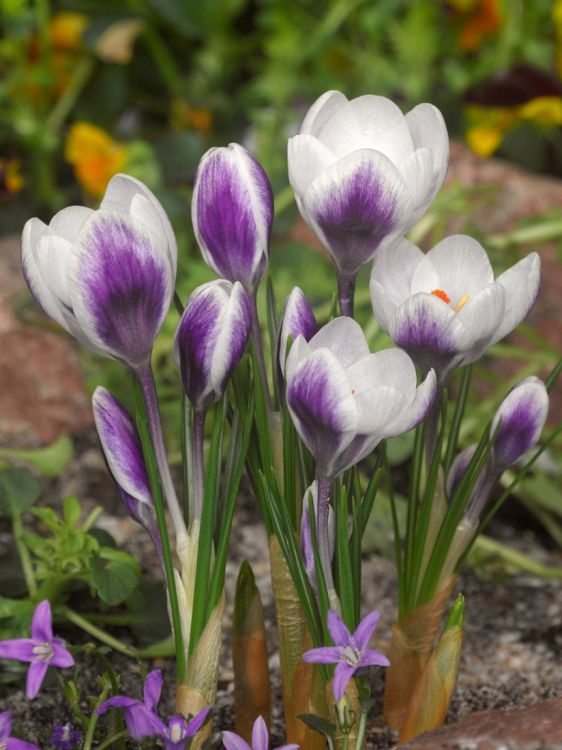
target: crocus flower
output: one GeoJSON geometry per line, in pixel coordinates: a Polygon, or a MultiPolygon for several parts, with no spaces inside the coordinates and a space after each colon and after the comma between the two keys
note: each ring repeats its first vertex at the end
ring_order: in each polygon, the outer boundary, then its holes
{"type": "Polygon", "coordinates": [[[0,641],[0,658],[26,662],[30,662],[27,678],[26,695],[28,699],[33,699],[38,693],[49,666],[64,668],[74,666],[74,659],[66,648],[62,639],[54,636],[52,630],[52,616],[50,604],[47,599],[38,604],[34,612],[31,625],[31,638],[0,641]]]}
{"type": "Polygon", "coordinates": [[[88,348],[137,368],[149,361],[154,340],[162,325],[174,293],[177,257],[177,247],[172,228],[163,208],[155,197],[140,181],[125,175],[116,175],[110,182],[98,211],[78,206],[66,208],[56,214],[47,226],[38,218],[29,219],[24,228],[22,242],[22,262],[24,275],[32,293],[45,312],[88,348]]]}
{"type": "Polygon", "coordinates": [[[343,698],[347,684],[358,669],[373,666],[389,667],[389,660],[381,653],[367,647],[377,625],[380,615],[378,611],[371,612],[362,619],[354,633],[351,634],[344,622],[335,610],[329,610],[327,617],[328,629],[335,646],[315,648],[304,653],[303,660],[307,662],[326,664],[336,664],[333,685],[334,698],[339,702],[343,698]]]}
{"type": "Polygon", "coordinates": [[[317,332],[318,327],[311,304],[307,298],[299,287],[295,287],[291,292],[287,298],[279,331],[278,348],[279,364],[282,373],[284,373],[289,339],[293,341],[301,334],[307,342],[317,332]]]}
{"type": "Polygon", "coordinates": [[[192,202],[192,222],[196,238],[206,263],[219,275],[232,282],[239,281],[250,294],[255,291],[266,269],[273,216],[273,196],[268,178],[258,161],[241,146],[233,143],[226,147],[209,149],[202,158],[197,171],[192,202]]]}
{"type": "MultiPolygon", "coordinates": [[[[235,733],[230,731],[223,732],[222,739],[224,747],[228,750],[269,750],[269,736],[266,724],[262,716],[259,716],[255,721],[253,726],[252,733],[251,746],[241,737],[235,733]]],[[[293,744],[286,744],[275,749],[278,750],[298,750],[299,745],[293,744]]]]}
{"type": "Polygon", "coordinates": [[[205,708],[189,721],[181,716],[172,716],[167,725],[161,720],[156,711],[156,707],[160,699],[163,680],[161,671],[157,669],[150,672],[147,676],[144,687],[144,693],[142,702],[128,696],[114,696],[103,703],[96,709],[96,714],[102,714],[111,708],[122,708],[127,729],[132,738],[137,740],[150,736],[158,736],[163,740],[166,750],[183,750],[203,725],[211,709],[209,706],[205,708]]]}
{"type": "Polygon", "coordinates": [[[119,401],[105,388],[97,387],[93,395],[92,400],[94,419],[106,461],[129,515],[146,529],[150,535],[156,548],[158,555],[162,559],[161,540],[148,476],[145,464],[139,435],[135,426],[128,413],[119,401]]]}
{"type": "Polygon", "coordinates": [[[369,454],[382,439],[399,435],[415,427],[425,416],[433,401],[436,385],[434,372],[430,372],[423,383],[417,388],[414,364],[406,354],[396,349],[389,349],[371,354],[360,326],[352,318],[342,317],[333,320],[325,326],[307,343],[302,335],[297,338],[290,350],[286,363],[287,403],[296,429],[317,461],[317,474],[331,481],[340,473],[369,454]]]}
{"type": "Polygon", "coordinates": [[[352,281],[360,268],[370,260],[385,239],[407,231],[423,214],[441,186],[447,170],[449,149],[446,127],[440,111],[430,104],[419,104],[405,116],[393,102],[381,96],[365,95],[350,101],[338,91],[329,91],[322,95],[310,108],[301,126],[299,134],[289,140],[288,151],[289,179],[295,193],[297,204],[302,215],[326,245],[337,266],[341,292],[342,279],[352,281]]]}
{"type": "Polygon", "coordinates": [[[39,750],[38,746],[16,738],[10,737],[12,727],[11,726],[11,717],[9,712],[2,712],[0,715],[0,746],[1,750],[39,750]]]}
{"type": "Polygon", "coordinates": [[[206,409],[222,396],[230,376],[246,348],[251,326],[251,308],[247,293],[239,282],[233,283],[223,280],[217,280],[198,287],[191,296],[178,326],[174,343],[174,359],[180,368],[183,388],[195,409],[206,409]]]}
{"type": "Polygon", "coordinates": [[[389,333],[395,343],[409,353],[422,373],[434,368],[442,384],[453,368],[475,361],[491,346],[509,334],[527,315],[538,294],[540,275],[540,257],[533,252],[495,279],[487,253],[478,242],[468,236],[456,235],[445,238],[426,254],[404,238],[375,256],[371,278],[370,289],[375,316],[380,326],[389,333]]]}

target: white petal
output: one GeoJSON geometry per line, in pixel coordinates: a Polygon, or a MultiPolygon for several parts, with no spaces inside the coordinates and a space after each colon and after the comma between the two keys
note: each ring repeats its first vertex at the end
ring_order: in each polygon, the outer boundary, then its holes
{"type": "Polygon", "coordinates": [[[385,288],[377,281],[371,277],[369,288],[372,305],[375,318],[381,329],[388,333],[390,323],[389,322],[393,317],[398,307],[391,299],[385,288]]]}
{"type": "Polygon", "coordinates": [[[59,235],[70,242],[74,242],[85,223],[93,213],[92,209],[81,206],[70,206],[60,211],[54,215],[49,224],[49,228],[54,234],[59,235]]]}
{"type": "Polygon", "coordinates": [[[442,114],[436,107],[428,103],[423,103],[413,108],[405,117],[408,126],[416,149],[426,146],[430,148],[433,154],[433,160],[437,186],[441,185],[446,175],[449,157],[449,142],[447,130],[442,114]]]}
{"type": "Polygon", "coordinates": [[[324,126],[315,134],[335,155],[342,156],[359,149],[372,149],[381,152],[394,163],[399,163],[413,151],[413,142],[403,114],[394,102],[381,96],[367,95],[357,98],[337,109],[324,126]]]}
{"type": "Polygon", "coordinates": [[[437,382],[435,370],[430,370],[425,379],[416,389],[413,401],[409,404],[406,404],[402,412],[398,414],[390,427],[392,431],[387,434],[388,437],[397,436],[409,431],[418,425],[424,419],[432,405],[436,396],[437,388],[437,382]]]}
{"type": "Polygon", "coordinates": [[[471,297],[475,296],[479,291],[493,282],[493,271],[484,248],[474,239],[465,235],[453,235],[439,242],[426,256],[416,269],[412,282],[412,292],[426,292],[430,293],[436,289],[444,291],[449,297],[454,308],[467,294],[471,297]]]}
{"type": "Polygon", "coordinates": [[[437,191],[436,180],[433,169],[433,158],[429,148],[422,148],[416,150],[400,163],[399,169],[412,197],[413,212],[404,230],[408,231],[423,215],[437,191]]]}
{"type": "MultiPolygon", "coordinates": [[[[320,329],[318,333],[313,336],[308,345],[312,351],[327,347],[337,358],[344,369],[350,367],[353,363],[369,354],[369,348],[361,327],[354,319],[347,317],[339,317],[334,319],[320,329]]],[[[292,346],[289,357],[292,354],[292,346]]]]}
{"type": "Polygon", "coordinates": [[[286,361],[285,374],[287,383],[291,378],[301,362],[313,352],[309,344],[305,339],[303,335],[299,335],[291,345],[286,361]]]}
{"type": "Polygon", "coordinates": [[[305,134],[317,135],[319,131],[337,109],[348,102],[347,97],[338,91],[333,90],[325,93],[319,97],[309,109],[304,119],[300,129],[300,133],[305,134]]]}
{"type": "Polygon", "coordinates": [[[540,256],[536,253],[532,253],[496,278],[496,283],[500,284],[505,290],[505,312],[502,320],[492,339],[492,343],[496,343],[510,333],[526,316],[536,300],[540,285],[540,256]]]}
{"type": "Polygon", "coordinates": [[[406,238],[399,239],[380,248],[374,256],[371,280],[380,283],[384,288],[389,298],[394,305],[401,305],[412,293],[412,280],[417,267],[425,257],[424,253],[406,238]]]}
{"type": "Polygon", "coordinates": [[[24,276],[32,294],[47,314],[68,331],[66,321],[57,298],[53,293],[43,276],[37,253],[39,245],[47,227],[43,222],[36,218],[32,218],[25,223],[22,236],[22,268],[24,276]]]}
{"type": "Polygon", "coordinates": [[[338,159],[323,143],[313,136],[308,134],[302,134],[288,139],[288,169],[289,181],[294,191],[302,195],[314,179],[319,175],[322,170],[338,159]]]}
{"type": "Polygon", "coordinates": [[[505,309],[505,296],[503,287],[496,282],[488,286],[467,302],[457,314],[462,323],[471,333],[474,339],[474,343],[470,352],[463,360],[465,364],[475,361],[480,357],[489,346],[491,341],[502,321],[505,309]]]}

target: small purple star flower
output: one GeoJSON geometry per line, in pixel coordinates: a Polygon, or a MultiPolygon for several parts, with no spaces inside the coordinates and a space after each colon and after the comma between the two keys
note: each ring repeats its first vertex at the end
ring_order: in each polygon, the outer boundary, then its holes
{"type": "Polygon", "coordinates": [[[73,750],[80,742],[83,736],[82,732],[70,722],[63,725],[56,725],[53,730],[51,737],[51,743],[56,750],[73,750]]]}
{"type": "MultiPolygon", "coordinates": [[[[267,727],[263,718],[259,716],[254,723],[252,731],[252,744],[251,746],[241,737],[235,733],[228,731],[223,732],[222,738],[224,747],[228,750],[269,750],[269,737],[267,727]]],[[[300,745],[292,744],[286,744],[275,749],[278,750],[298,750],[300,745]]]]}
{"type": "Polygon", "coordinates": [[[127,696],[115,696],[102,703],[96,710],[97,715],[104,713],[110,708],[122,708],[127,729],[131,737],[137,740],[150,736],[157,736],[163,739],[165,750],[184,750],[188,743],[197,733],[204,723],[211,709],[209,705],[188,721],[182,716],[177,715],[170,718],[167,726],[156,713],[156,707],[159,701],[163,682],[162,672],[157,669],[150,672],[147,676],[144,687],[143,702],[127,696]]]}
{"type": "Polygon", "coordinates": [[[49,600],[44,600],[36,608],[33,615],[31,626],[31,639],[0,640],[0,658],[27,662],[31,662],[27,676],[26,694],[28,699],[32,699],[37,695],[46,674],[49,665],[61,668],[66,668],[74,665],[74,659],[66,648],[62,639],[53,636],[52,627],[52,615],[49,600]]]}
{"type": "Polygon", "coordinates": [[[9,712],[2,712],[0,715],[0,747],[3,750],[39,750],[39,748],[35,745],[19,739],[10,737],[11,731],[11,718],[9,712]]]}
{"type": "Polygon", "coordinates": [[[374,611],[366,615],[361,621],[352,635],[336,611],[329,609],[327,617],[328,629],[335,645],[331,647],[322,647],[313,649],[304,653],[303,660],[310,663],[336,664],[333,685],[334,698],[339,702],[343,698],[347,684],[357,670],[363,668],[371,666],[389,666],[389,661],[383,654],[367,647],[377,625],[381,612],[374,611]]]}

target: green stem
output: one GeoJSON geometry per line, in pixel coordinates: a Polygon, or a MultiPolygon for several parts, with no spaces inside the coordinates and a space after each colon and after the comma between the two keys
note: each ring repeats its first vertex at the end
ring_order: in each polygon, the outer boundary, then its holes
{"type": "Polygon", "coordinates": [[[129,736],[127,730],[123,730],[118,733],[113,735],[105,740],[105,741],[98,745],[97,750],[105,750],[105,748],[110,746],[114,743],[121,739],[123,739],[129,736]]]}
{"type": "Polygon", "coordinates": [[[95,710],[91,714],[82,750],[91,750],[95,730],[99,716],[95,711],[106,699],[109,693],[109,684],[102,691],[96,702],[95,710]]]}
{"type": "Polygon", "coordinates": [[[37,593],[37,583],[33,571],[33,567],[29,551],[22,538],[24,530],[19,513],[13,513],[12,518],[12,526],[13,534],[20,560],[28,593],[32,597],[37,593]]]}
{"type": "Polygon", "coordinates": [[[92,623],[83,616],[66,606],[58,607],[59,613],[72,623],[86,632],[93,637],[117,651],[125,655],[136,659],[139,658],[139,652],[134,647],[128,646],[118,639],[92,623]]]}
{"type": "Polygon", "coordinates": [[[365,746],[366,733],[367,719],[367,712],[363,711],[361,713],[359,727],[356,742],[356,750],[362,750],[365,746]]]}

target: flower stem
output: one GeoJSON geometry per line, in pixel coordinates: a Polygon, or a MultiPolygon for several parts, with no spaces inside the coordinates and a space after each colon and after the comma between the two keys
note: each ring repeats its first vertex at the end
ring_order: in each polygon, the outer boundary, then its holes
{"type": "Polygon", "coordinates": [[[137,659],[140,655],[138,651],[133,647],[129,646],[92,623],[78,613],[66,606],[58,607],[58,612],[68,620],[101,642],[109,646],[115,650],[127,656],[137,659]]]}
{"type": "Polygon", "coordinates": [[[105,750],[105,748],[109,747],[114,743],[121,739],[128,737],[128,730],[122,730],[116,734],[112,735],[100,744],[98,746],[97,750],[105,750]]]}
{"type": "Polygon", "coordinates": [[[338,295],[340,310],[343,316],[354,317],[354,299],[356,278],[356,274],[347,274],[338,269],[337,274],[338,295]]]}
{"type": "Polygon", "coordinates": [[[99,717],[99,716],[95,711],[106,699],[109,693],[109,684],[103,689],[96,702],[95,708],[92,712],[89,721],[82,750],[91,750],[95,730],[99,717]]]}
{"type": "Polygon", "coordinates": [[[329,534],[329,510],[331,482],[323,476],[318,475],[317,479],[318,485],[318,503],[317,522],[318,548],[327,589],[330,596],[334,591],[334,584],[332,572],[330,551],[329,534]]]}
{"type": "Polygon", "coordinates": [[[28,549],[23,540],[23,527],[20,514],[15,511],[12,515],[12,530],[14,539],[18,553],[27,589],[30,596],[33,597],[37,591],[37,583],[33,571],[33,567],[28,549]]]}
{"type": "Polygon", "coordinates": [[[200,520],[202,511],[204,491],[204,427],[206,414],[206,410],[200,409],[195,409],[193,416],[193,421],[191,447],[192,451],[192,477],[193,499],[193,520],[200,520]]]}
{"type": "Polygon", "coordinates": [[[356,741],[356,750],[362,750],[365,745],[366,735],[367,715],[366,711],[362,710],[360,718],[359,726],[356,741]]]}
{"type": "Polygon", "coordinates": [[[257,306],[257,290],[250,296],[251,302],[251,324],[252,338],[256,353],[260,377],[266,401],[268,416],[272,411],[272,407],[264,355],[262,335],[259,320],[257,306]]]}

